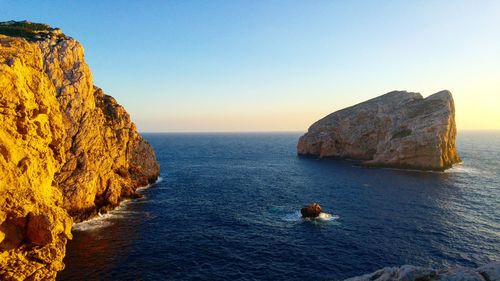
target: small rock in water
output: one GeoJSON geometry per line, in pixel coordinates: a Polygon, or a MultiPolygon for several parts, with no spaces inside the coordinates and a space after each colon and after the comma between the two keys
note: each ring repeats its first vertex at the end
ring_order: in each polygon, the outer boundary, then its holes
{"type": "Polygon", "coordinates": [[[321,213],[321,206],[317,203],[310,203],[310,204],[303,208],[301,208],[301,214],[303,218],[314,218],[318,217],[321,213]]]}

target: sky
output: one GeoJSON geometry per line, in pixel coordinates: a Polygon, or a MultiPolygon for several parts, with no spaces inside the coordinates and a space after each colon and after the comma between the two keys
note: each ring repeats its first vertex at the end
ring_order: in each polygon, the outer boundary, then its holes
{"type": "Polygon", "coordinates": [[[421,93],[424,97],[448,88],[454,95],[458,130],[500,129],[500,1],[460,0],[379,1],[263,0],[191,1],[187,0],[171,1],[58,1],[38,0],[34,1],[0,0],[0,20],[27,20],[49,24],[81,42],[85,49],[85,57],[93,73],[94,82],[125,107],[141,132],[282,131],[306,131],[310,124],[332,112],[394,90],[404,90],[421,93]]]}

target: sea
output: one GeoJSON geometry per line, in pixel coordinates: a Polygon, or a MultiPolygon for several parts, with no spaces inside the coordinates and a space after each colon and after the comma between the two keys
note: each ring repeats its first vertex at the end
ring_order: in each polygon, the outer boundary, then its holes
{"type": "Polygon", "coordinates": [[[67,244],[66,267],[58,276],[58,280],[338,280],[371,272],[383,267],[407,264],[438,268],[458,265],[473,267],[500,260],[500,131],[458,131],[457,148],[463,163],[441,173],[360,167],[355,161],[297,157],[296,146],[300,133],[186,133],[142,134],[154,148],[161,167],[161,177],[157,183],[141,189],[142,198],[123,202],[116,210],[72,227],[74,238],[67,244]],[[301,219],[299,209],[310,202],[319,202],[326,215],[317,221],[301,219]]]}

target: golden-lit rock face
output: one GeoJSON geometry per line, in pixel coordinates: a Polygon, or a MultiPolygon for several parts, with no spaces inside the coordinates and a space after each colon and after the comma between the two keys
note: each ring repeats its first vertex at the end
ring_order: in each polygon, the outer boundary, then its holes
{"type": "Polygon", "coordinates": [[[401,91],[395,91],[373,99],[333,113],[314,123],[309,129],[307,133],[300,138],[297,147],[298,155],[311,155],[321,157],[336,157],[363,160],[364,165],[440,171],[450,168],[454,164],[460,162],[456,149],[455,139],[456,133],[454,102],[450,91],[441,91],[424,99],[420,94],[401,91]]]}
{"type": "Polygon", "coordinates": [[[134,189],[155,181],[159,174],[159,166],[151,146],[137,132],[126,111],[112,98],[93,85],[91,72],[84,60],[83,47],[75,40],[61,35],[60,31],[55,30],[53,36],[49,33],[39,40],[27,40],[23,38],[0,35],[0,280],[41,280],[54,279],[58,271],[63,269],[66,240],[71,239],[71,228],[74,221],[80,221],[117,205],[121,198],[137,196],[134,189]]]}

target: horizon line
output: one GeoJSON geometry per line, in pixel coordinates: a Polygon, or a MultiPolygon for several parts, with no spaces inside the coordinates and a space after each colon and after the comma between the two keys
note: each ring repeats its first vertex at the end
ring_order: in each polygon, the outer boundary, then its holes
{"type": "Polygon", "coordinates": [[[277,130],[273,130],[271,131],[139,131],[140,134],[162,134],[166,133],[179,134],[185,133],[186,134],[201,134],[208,133],[206,134],[213,133],[225,134],[234,133],[285,133],[304,133],[308,131],[297,131],[285,130],[281,131],[277,130]]]}
{"type": "MultiPolygon", "coordinates": [[[[176,134],[208,134],[212,133],[217,134],[228,134],[235,133],[233,134],[256,133],[306,133],[308,130],[303,131],[295,130],[273,130],[265,131],[267,130],[259,131],[223,131],[219,131],[213,130],[215,131],[137,131],[141,134],[163,134],[167,133],[176,134]]],[[[492,132],[496,131],[500,132],[500,129],[495,128],[493,129],[457,129],[457,132],[492,132]]]]}

